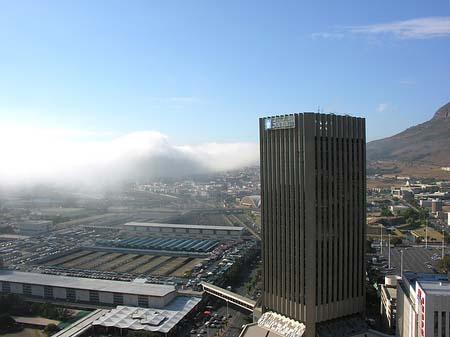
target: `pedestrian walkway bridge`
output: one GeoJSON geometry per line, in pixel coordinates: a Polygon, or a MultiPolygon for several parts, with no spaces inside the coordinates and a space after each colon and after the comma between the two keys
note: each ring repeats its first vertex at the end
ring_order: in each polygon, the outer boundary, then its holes
{"type": "Polygon", "coordinates": [[[252,312],[256,306],[256,301],[254,301],[245,297],[227,290],[222,288],[206,282],[202,282],[201,284],[205,292],[211,295],[223,300],[227,302],[235,305],[252,312]]]}

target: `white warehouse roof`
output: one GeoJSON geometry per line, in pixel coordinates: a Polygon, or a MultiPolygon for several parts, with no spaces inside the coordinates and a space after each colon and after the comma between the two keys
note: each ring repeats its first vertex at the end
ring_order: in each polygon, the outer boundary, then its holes
{"type": "Polygon", "coordinates": [[[126,294],[151,296],[156,297],[162,297],[176,291],[175,287],[171,285],[152,284],[136,282],[129,282],[108,280],[94,279],[56,275],[0,270],[0,282],[9,282],[30,284],[65,288],[69,288],[126,294]]]}

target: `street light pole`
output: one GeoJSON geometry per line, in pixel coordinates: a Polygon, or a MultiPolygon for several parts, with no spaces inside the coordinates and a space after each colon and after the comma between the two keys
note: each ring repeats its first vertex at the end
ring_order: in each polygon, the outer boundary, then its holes
{"type": "Polygon", "coordinates": [[[444,257],[444,249],[445,233],[443,229],[442,228],[442,260],[444,257]]]}
{"type": "Polygon", "coordinates": [[[426,239],[425,237],[426,248],[428,248],[428,240],[427,231],[428,225],[428,221],[425,222],[426,226],[426,239]]]}
{"type": "Polygon", "coordinates": [[[391,267],[391,250],[390,239],[391,235],[389,233],[388,237],[389,241],[388,242],[388,265],[390,269],[391,267]]]}
{"type": "Polygon", "coordinates": [[[380,237],[381,235],[380,244],[380,250],[381,248],[380,253],[382,256],[383,252],[383,235],[382,231],[383,227],[381,223],[380,224],[380,237]]]}
{"type": "Polygon", "coordinates": [[[401,271],[400,276],[402,279],[403,271],[403,249],[399,252],[401,252],[401,271]]]}

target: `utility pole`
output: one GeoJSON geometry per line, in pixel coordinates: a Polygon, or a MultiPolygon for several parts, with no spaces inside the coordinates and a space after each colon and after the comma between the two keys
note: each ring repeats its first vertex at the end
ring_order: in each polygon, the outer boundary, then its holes
{"type": "Polygon", "coordinates": [[[428,225],[428,221],[425,222],[426,226],[426,236],[425,240],[426,248],[428,248],[428,240],[427,231],[428,225]]]}

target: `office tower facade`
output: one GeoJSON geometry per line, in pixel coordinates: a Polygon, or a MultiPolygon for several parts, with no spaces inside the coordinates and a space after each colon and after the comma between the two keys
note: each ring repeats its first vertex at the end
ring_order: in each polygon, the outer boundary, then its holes
{"type": "Polygon", "coordinates": [[[315,336],[316,323],[363,312],[365,304],[365,208],[366,175],[365,168],[365,120],[361,118],[314,113],[303,113],[260,118],[260,144],[263,274],[263,310],[277,312],[306,324],[305,336],[315,336]]]}

